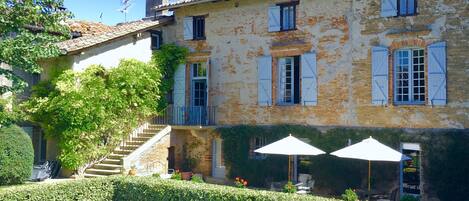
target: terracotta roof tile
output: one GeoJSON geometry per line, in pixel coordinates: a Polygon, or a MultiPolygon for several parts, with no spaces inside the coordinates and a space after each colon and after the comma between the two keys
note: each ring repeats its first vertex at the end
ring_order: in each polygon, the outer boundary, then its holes
{"type": "MultiPolygon", "coordinates": [[[[158,20],[152,21],[143,21],[143,20],[131,22],[114,26],[101,26],[101,23],[93,23],[93,25],[76,25],[75,30],[80,30],[84,31],[83,36],[73,39],[65,41],[58,43],[59,48],[66,53],[74,52],[83,49],[90,47],[121,37],[138,32],[148,30],[154,27],[166,24],[172,21],[173,18],[168,17],[166,18],[162,18],[158,20]]],[[[74,29],[72,27],[72,32],[74,29]]]]}

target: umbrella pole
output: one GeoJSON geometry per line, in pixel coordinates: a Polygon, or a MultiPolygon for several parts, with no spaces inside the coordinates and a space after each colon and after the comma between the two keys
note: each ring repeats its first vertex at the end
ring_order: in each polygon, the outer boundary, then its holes
{"type": "Polygon", "coordinates": [[[368,192],[372,191],[371,190],[371,162],[369,159],[368,170],[369,168],[368,175],[368,192]]]}
{"type": "Polygon", "coordinates": [[[288,181],[290,181],[290,175],[291,177],[290,170],[290,164],[291,166],[290,161],[290,157],[292,156],[288,155],[288,181]]]}

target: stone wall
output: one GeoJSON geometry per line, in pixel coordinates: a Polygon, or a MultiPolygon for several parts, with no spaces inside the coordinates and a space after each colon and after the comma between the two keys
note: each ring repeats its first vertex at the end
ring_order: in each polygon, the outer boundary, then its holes
{"type": "MultiPolygon", "coordinates": [[[[217,123],[222,125],[243,124],[301,124],[327,126],[405,127],[410,128],[469,128],[469,62],[468,58],[469,34],[468,5],[467,1],[453,0],[437,0],[419,1],[418,16],[384,18],[380,16],[380,0],[301,0],[297,9],[297,30],[284,32],[271,33],[267,32],[268,18],[268,6],[273,3],[286,2],[281,0],[261,1],[238,0],[201,4],[175,9],[176,20],[175,24],[164,29],[166,42],[174,42],[189,47],[191,51],[188,61],[195,60],[202,55],[210,55],[211,67],[209,74],[210,90],[209,105],[217,106],[217,123]],[[398,106],[391,104],[385,107],[371,105],[371,47],[376,45],[389,46],[391,50],[401,47],[425,46],[436,41],[448,41],[447,105],[443,107],[433,107],[428,105],[408,106],[398,106]],[[257,104],[257,56],[270,55],[274,56],[273,79],[275,84],[276,77],[275,57],[298,55],[312,50],[317,52],[318,72],[318,105],[312,107],[296,106],[282,106],[262,107],[257,104]],[[183,41],[183,17],[206,15],[206,40],[198,41],[183,41]]],[[[276,89],[273,83],[273,101],[276,96],[276,89]]],[[[392,99],[392,86],[389,93],[392,99]]]]}

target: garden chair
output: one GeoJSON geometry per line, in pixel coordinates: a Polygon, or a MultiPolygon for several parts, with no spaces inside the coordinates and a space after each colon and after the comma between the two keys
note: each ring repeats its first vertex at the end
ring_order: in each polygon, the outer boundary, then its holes
{"type": "Polygon", "coordinates": [[[297,188],[297,193],[300,194],[307,194],[311,193],[314,187],[315,181],[316,180],[312,180],[312,176],[309,174],[299,174],[298,180],[300,182],[294,186],[298,187],[297,188]]]}

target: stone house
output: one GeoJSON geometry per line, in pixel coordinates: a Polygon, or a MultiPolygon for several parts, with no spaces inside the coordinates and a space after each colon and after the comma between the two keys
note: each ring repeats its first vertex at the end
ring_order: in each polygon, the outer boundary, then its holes
{"type": "MultiPolygon", "coordinates": [[[[225,167],[222,139],[217,128],[238,125],[268,126],[281,124],[314,126],[320,128],[362,128],[418,130],[423,129],[457,129],[468,134],[469,120],[469,62],[468,57],[469,35],[468,2],[463,0],[260,0],[196,0],[174,1],[147,0],[146,20],[118,30],[92,36],[85,36],[62,43],[61,47],[66,51],[64,56],[45,62],[45,73],[40,79],[47,79],[50,70],[58,66],[63,66],[79,71],[92,64],[115,66],[119,59],[133,57],[147,62],[151,54],[151,33],[156,33],[161,43],[174,43],[189,48],[190,52],[186,62],[177,69],[171,104],[163,115],[143,124],[132,133],[130,141],[126,142],[107,158],[87,169],[84,175],[90,177],[118,174],[132,166],[137,166],[141,175],[157,171],[163,173],[169,169],[190,169],[205,176],[210,182],[224,182],[228,177],[229,167],[225,167]],[[150,20],[161,14],[174,16],[150,20]]],[[[401,143],[402,150],[421,153],[421,147],[416,142],[401,143]]],[[[252,138],[249,145],[251,151],[266,144],[266,139],[252,138]]],[[[56,154],[51,142],[50,159],[56,154]]],[[[426,189],[419,183],[417,189],[426,189]]],[[[424,190],[417,192],[424,195],[424,190]]]]}
{"type": "MultiPolygon", "coordinates": [[[[170,37],[163,39],[168,43],[174,43],[191,49],[186,64],[180,66],[176,74],[172,105],[164,116],[156,119],[156,123],[172,125],[171,157],[176,161],[170,168],[180,168],[185,159],[184,144],[193,146],[192,155],[198,156],[198,165],[194,170],[215,178],[226,178],[227,170],[223,162],[222,143],[216,128],[237,125],[273,125],[282,124],[324,127],[411,129],[460,129],[467,133],[469,125],[468,50],[468,1],[408,0],[328,0],[272,0],[252,1],[246,0],[226,1],[206,0],[159,1],[146,13],[173,11],[174,23],[161,31],[170,37]]],[[[403,142],[402,147],[411,151],[421,151],[419,144],[403,142]]],[[[253,139],[253,149],[266,144],[264,139],[253,139]]]]}

